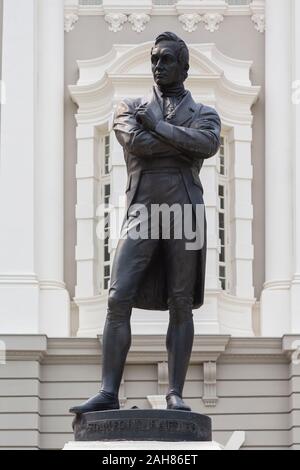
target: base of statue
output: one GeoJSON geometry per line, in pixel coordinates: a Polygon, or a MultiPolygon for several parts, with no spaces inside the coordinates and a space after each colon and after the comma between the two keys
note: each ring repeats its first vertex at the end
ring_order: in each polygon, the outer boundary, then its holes
{"type": "Polygon", "coordinates": [[[119,410],[92,412],[76,416],[73,423],[75,441],[144,441],[179,442],[184,445],[183,441],[190,442],[211,442],[212,437],[211,420],[208,416],[193,412],[158,409],[153,410],[131,409],[126,410],[119,410]]]}

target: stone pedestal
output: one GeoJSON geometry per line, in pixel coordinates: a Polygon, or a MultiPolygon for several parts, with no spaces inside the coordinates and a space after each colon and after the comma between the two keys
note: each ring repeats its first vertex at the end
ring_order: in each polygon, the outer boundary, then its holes
{"type": "Polygon", "coordinates": [[[221,445],[211,440],[212,431],[211,426],[211,419],[207,416],[192,412],[156,409],[152,410],[129,409],[86,413],[75,417],[73,423],[75,442],[69,442],[64,446],[64,450],[96,450],[100,451],[141,450],[154,450],[167,452],[171,450],[192,450],[196,451],[209,450],[224,450],[221,445]]]}
{"type": "Polygon", "coordinates": [[[148,441],[171,442],[180,442],[182,445],[185,442],[210,442],[212,433],[211,428],[211,419],[207,416],[198,413],[182,411],[166,410],[149,410],[131,409],[129,410],[118,410],[94,412],[77,415],[73,422],[75,441],[87,441],[91,442],[100,441],[148,441]]]}

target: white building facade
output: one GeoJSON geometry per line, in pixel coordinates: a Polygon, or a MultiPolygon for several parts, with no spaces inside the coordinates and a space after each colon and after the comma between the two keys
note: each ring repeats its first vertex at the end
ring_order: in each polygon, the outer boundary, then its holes
{"type": "MultiPolygon", "coordinates": [[[[127,175],[122,150],[111,130],[114,109],[120,98],[144,96],[151,87],[150,49],[154,39],[161,31],[172,30],[187,42],[190,52],[190,71],[186,85],[196,101],[215,107],[222,120],[222,145],[217,155],[205,161],[200,176],[203,185],[208,227],[208,242],[205,304],[194,312],[196,337],[184,395],[194,409],[212,416],[215,440],[225,444],[233,431],[245,431],[244,448],[300,448],[300,371],[298,361],[300,338],[300,143],[297,132],[300,122],[300,29],[300,7],[297,0],[3,0],[0,8],[1,96],[0,189],[0,328],[0,384],[0,448],[60,448],[72,438],[70,405],[91,395],[99,388],[101,357],[101,337],[104,324],[111,266],[117,242],[118,223],[124,215],[124,197],[127,175]],[[104,238],[99,236],[103,223],[109,235],[104,238]]],[[[135,310],[132,319],[133,343],[122,382],[121,397],[123,406],[162,407],[167,381],[166,354],[164,343],[168,320],[167,312],[135,310]]]]}

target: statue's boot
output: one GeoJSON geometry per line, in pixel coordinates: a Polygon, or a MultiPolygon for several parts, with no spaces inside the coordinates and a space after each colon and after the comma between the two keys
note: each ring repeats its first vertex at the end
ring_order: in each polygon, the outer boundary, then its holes
{"type": "Polygon", "coordinates": [[[131,310],[124,305],[122,306],[113,299],[109,299],[108,304],[108,313],[103,334],[103,343],[102,386],[100,392],[81,404],[73,407],[68,410],[72,413],[80,414],[88,412],[120,409],[119,405],[118,394],[127,355],[131,342],[130,317],[131,310]]]}
{"type": "Polygon", "coordinates": [[[171,392],[166,395],[167,409],[179,410],[186,411],[191,411],[191,408],[187,405],[185,403],[182,398],[183,397],[178,395],[174,392],[171,392]]]}
{"type": "Polygon", "coordinates": [[[90,398],[86,401],[79,405],[71,407],[69,411],[72,413],[79,414],[90,412],[118,409],[120,408],[119,403],[118,397],[114,395],[109,394],[103,390],[100,390],[98,394],[90,398]]]}
{"type": "Polygon", "coordinates": [[[187,411],[191,411],[191,408],[183,402],[182,393],[186,375],[190,359],[192,349],[194,334],[194,328],[191,310],[182,309],[180,314],[172,314],[170,309],[170,321],[167,334],[168,366],[169,376],[169,390],[166,396],[167,408],[168,409],[187,411]]]}

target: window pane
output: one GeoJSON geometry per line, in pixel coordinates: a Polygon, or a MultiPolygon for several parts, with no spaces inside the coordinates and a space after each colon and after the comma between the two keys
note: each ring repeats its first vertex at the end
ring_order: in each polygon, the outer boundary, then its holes
{"type": "MultiPolygon", "coordinates": [[[[111,259],[109,251],[110,229],[110,216],[109,211],[105,211],[104,228],[104,240],[102,240],[101,250],[103,254],[101,257],[103,262],[102,273],[102,284],[104,291],[109,287],[110,275],[110,261],[111,259]]],[[[109,180],[110,158],[110,136],[106,135],[103,140],[104,144],[104,158],[102,174],[102,180],[101,184],[102,188],[102,201],[104,204],[105,209],[109,209],[110,198],[111,192],[111,188],[109,180]]]]}
{"type": "Polygon", "coordinates": [[[220,228],[224,228],[224,213],[220,212],[219,215],[219,226],[220,228]]]}
{"type": "Polygon", "coordinates": [[[105,246],[104,249],[104,261],[106,262],[110,260],[110,255],[108,246],[105,246]]]}
{"type": "Polygon", "coordinates": [[[110,158],[110,137],[108,134],[106,137],[105,135],[104,146],[104,174],[109,174],[110,158]]]}
{"type": "Polygon", "coordinates": [[[225,250],[224,245],[222,248],[221,246],[221,251],[219,255],[219,261],[221,262],[225,262],[225,250]]]}
{"type": "Polygon", "coordinates": [[[225,266],[220,266],[220,267],[219,271],[220,275],[221,278],[225,277],[225,266]]]}
{"type": "Polygon", "coordinates": [[[226,198],[226,187],[228,183],[227,176],[226,159],[225,150],[226,152],[225,140],[224,136],[221,136],[220,143],[218,167],[219,171],[219,176],[218,193],[219,201],[218,224],[219,246],[219,277],[221,288],[225,290],[227,285],[226,278],[226,250],[227,248],[225,243],[227,230],[226,223],[225,213],[227,205],[226,198]]]}

